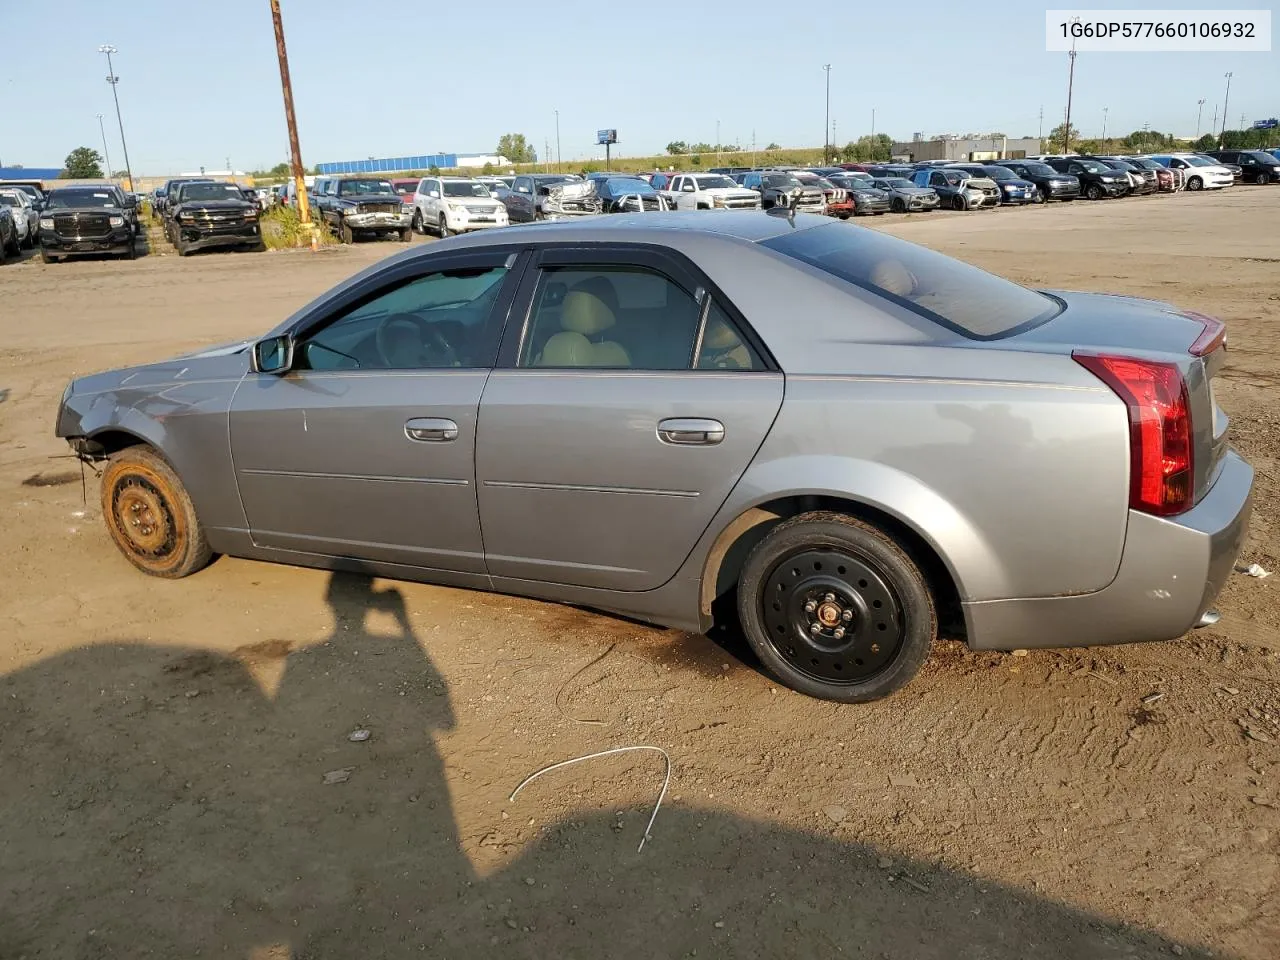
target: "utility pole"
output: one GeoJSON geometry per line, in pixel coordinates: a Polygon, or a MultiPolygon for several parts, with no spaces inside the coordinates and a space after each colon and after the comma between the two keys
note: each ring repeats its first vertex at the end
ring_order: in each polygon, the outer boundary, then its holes
{"type": "Polygon", "coordinates": [[[104,157],[107,167],[107,175],[110,180],[112,173],[108,147],[103,120],[103,114],[97,112],[96,117],[98,120],[104,148],[104,157]]]}
{"type": "Polygon", "coordinates": [[[873,107],[871,110],[871,135],[873,139],[875,137],[876,117],[876,109],[873,107]]]}
{"type": "Polygon", "coordinates": [[[829,63],[822,66],[826,76],[825,87],[826,85],[826,104],[824,122],[824,146],[823,163],[828,162],[830,154],[830,78],[831,64],[829,63]]]}
{"type": "Polygon", "coordinates": [[[119,77],[115,75],[111,55],[119,51],[113,45],[106,44],[99,46],[99,52],[104,53],[108,59],[109,72],[106,81],[111,85],[125,160],[126,172],[128,179],[130,192],[134,192],[134,185],[123,126],[117,91],[116,87],[119,81],[119,77]]]}
{"type": "Polygon", "coordinates": [[[756,132],[753,128],[752,133],[752,154],[751,165],[753,169],[756,165],[756,132]]]}
{"type": "MultiPolygon", "coordinates": [[[[286,119],[288,129],[292,171],[295,183],[300,223],[305,227],[312,227],[305,178],[305,172],[300,151],[286,47],[279,0],[269,0],[273,21],[280,72],[286,119]]],[[[318,245],[318,238],[312,228],[312,245],[314,250],[318,245]]]]}
{"type": "Polygon", "coordinates": [[[1212,123],[1213,124],[1211,134],[1217,130],[1218,110],[1217,106],[1215,104],[1215,110],[1212,123]]]}
{"type": "Polygon", "coordinates": [[[1109,148],[1107,145],[1107,137],[1106,135],[1109,107],[1104,106],[1103,111],[1104,116],[1102,130],[1102,138],[1104,141],[1104,151],[1109,152],[1109,148]]]}
{"type": "Polygon", "coordinates": [[[831,121],[831,144],[834,149],[838,149],[838,138],[836,134],[837,124],[837,120],[833,119],[831,121]]]}
{"type": "Polygon", "coordinates": [[[721,163],[721,150],[720,127],[720,120],[716,119],[716,142],[717,164],[721,163]]]}
{"type": "Polygon", "coordinates": [[[1230,84],[1232,76],[1232,72],[1225,73],[1226,83],[1226,89],[1223,108],[1222,119],[1223,124],[1221,133],[1219,139],[1219,149],[1224,149],[1225,129],[1228,122],[1228,111],[1230,84]]]}
{"type": "Polygon", "coordinates": [[[1070,122],[1073,88],[1074,66],[1077,54],[1073,41],[1072,48],[1069,52],[1069,76],[1068,91],[1063,138],[1063,155],[1069,154],[1071,127],[1070,122]]]}
{"type": "Polygon", "coordinates": [[[1196,139],[1199,140],[1201,126],[1203,105],[1207,101],[1203,98],[1201,98],[1197,101],[1198,105],[1197,117],[1196,134],[1196,139]]]}
{"type": "Polygon", "coordinates": [[[1039,109],[1039,124],[1038,139],[1043,140],[1043,105],[1041,105],[1039,109]]]}
{"type": "Polygon", "coordinates": [[[557,149],[556,154],[557,172],[562,172],[562,159],[560,134],[559,113],[558,108],[555,111],[555,122],[557,149]]]}

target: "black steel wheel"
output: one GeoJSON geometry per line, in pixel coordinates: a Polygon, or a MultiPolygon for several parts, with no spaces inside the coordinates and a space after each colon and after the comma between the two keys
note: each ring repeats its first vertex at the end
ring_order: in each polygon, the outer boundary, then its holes
{"type": "Polygon", "coordinates": [[[868,523],[839,513],[813,512],[782,522],[763,538],[748,557],[739,584],[739,614],[747,637],[766,668],[782,683],[808,695],[841,702],[866,702],[888,695],[910,681],[927,657],[936,631],[935,607],[927,583],[914,561],[897,541],[868,523]]]}

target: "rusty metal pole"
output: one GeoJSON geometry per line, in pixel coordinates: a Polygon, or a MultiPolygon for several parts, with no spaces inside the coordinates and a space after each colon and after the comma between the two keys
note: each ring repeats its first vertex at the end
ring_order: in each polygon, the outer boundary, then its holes
{"type": "MultiPolygon", "coordinates": [[[[286,119],[288,129],[292,171],[295,183],[300,222],[305,227],[311,227],[311,221],[308,198],[305,183],[305,172],[301,157],[286,49],[279,0],[270,0],[282,86],[286,119]]],[[[317,246],[313,230],[312,247],[317,246]]]]}

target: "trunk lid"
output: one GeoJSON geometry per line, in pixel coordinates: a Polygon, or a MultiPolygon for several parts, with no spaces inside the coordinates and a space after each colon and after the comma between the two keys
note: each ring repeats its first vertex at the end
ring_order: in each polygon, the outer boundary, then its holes
{"type": "Polygon", "coordinates": [[[1198,501],[1216,480],[1228,443],[1229,420],[1217,403],[1212,380],[1226,363],[1226,339],[1211,345],[1201,340],[1208,327],[1218,322],[1160,301],[1125,296],[1055,291],[1043,291],[1063,301],[1065,308],[1058,316],[1041,325],[1009,338],[1010,344],[1024,349],[1031,344],[1043,344],[1046,349],[1067,353],[1075,351],[1141,358],[1177,364],[1186,387],[1190,406],[1193,437],[1194,501],[1198,501]]]}

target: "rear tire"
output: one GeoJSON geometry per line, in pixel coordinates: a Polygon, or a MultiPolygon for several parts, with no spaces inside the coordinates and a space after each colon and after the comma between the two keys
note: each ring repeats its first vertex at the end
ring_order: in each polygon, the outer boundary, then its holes
{"type": "Polygon", "coordinates": [[[167,462],[150,448],[135,445],[112,455],[101,479],[101,509],[110,536],[126,559],[140,570],[153,576],[174,579],[184,577],[208,565],[213,555],[190,499],[177,474],[167,462]]]}
{"type": "Polygon", "coordinates": [[[803,694],[844,703],[868,702],[889,695],[911,681],[928,657],[938,627],[934,601],[920,568],[897,541],[874,526],[844,514],[813,511],[780,523],[755,546],[745,562],[739,584],[739,613],[745,634],[762,663],[779,681],[803,694]]]}

